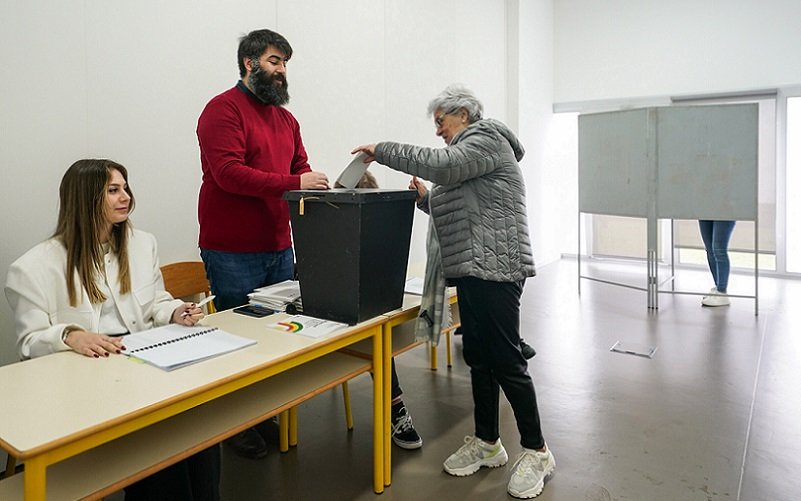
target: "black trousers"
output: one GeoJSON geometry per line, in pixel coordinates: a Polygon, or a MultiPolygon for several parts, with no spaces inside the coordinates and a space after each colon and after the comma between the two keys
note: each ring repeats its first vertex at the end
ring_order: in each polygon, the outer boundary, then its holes
{"type": "Polygon", "coordinates": [[[220,465],[220,444],[215,445],[177,463],[125,488],[125,501],[219,501],[220,465]]]}
{"type": "Polygon", "coordinates": [[[400,385],[396,370],[394,357],[392,357],[391,362],[391,398],[394,399],[402,395],[402,389],[400,385]]]}
{"type": "MultiPolygon", "coordinates": [[[[403,392],[398,379],[395,363],[394,356],[391,359],[391,399],[395,400],[394,399],[402,395],[403,392]]],[[[371,377],[374,375],[370,372],[371,377]]]]}
{"type": "Polygon", "coordinates": [[[533,449],[544,448],[545,442],[542,434],[534,384],[528,372],[527,362],[520,349],[520,299],[525,281],[513,282],[495,282],[482,280],[474,277],[464,277],[450,281],[456,286],[463,334],[464,359],[470,368],[474,403],[475,435],[485,441],[493,442],[499,438],[499,389],[502,389],[514,412],[523,447],[533,449]]]}

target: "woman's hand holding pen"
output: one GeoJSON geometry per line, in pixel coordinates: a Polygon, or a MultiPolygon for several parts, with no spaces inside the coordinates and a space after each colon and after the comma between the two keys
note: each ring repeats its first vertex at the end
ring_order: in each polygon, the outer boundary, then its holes
{"type": "Polygon", "coordinates": [[[119,354],[124,348],[122,337],[114,337],[96,333],[80,330],[70,330],[64,337],[64,343],[77,353],[90,357],[98,358],[103,357],[108,357],[110,353],[119,354]]]}
{"type": "Polygon", "coordinates": [[[189,326],[193,326],[205,316],[205,315],[199,304],[191,303],[184,303],[183,305],[175,309],[172,316],[173,323],[189,326]]]}

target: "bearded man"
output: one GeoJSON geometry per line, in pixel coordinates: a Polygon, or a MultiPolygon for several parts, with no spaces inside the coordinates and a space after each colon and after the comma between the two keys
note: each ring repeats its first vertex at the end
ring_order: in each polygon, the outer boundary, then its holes
{"type": "MultiPolygon", "coordinates": [[[[288,204],[282,197],[285,191],[301,189],[329,189],[326,174],[311,171],[296,118],[283,106],[288,102],[287,64],[292,55],[292,48],[282,35],[267,29],[251,31],[240,40],[237,56],[241,80],[232,88],[213,98],[206,106],[199,118],[197,128],[203,177],[199,195],[198,214],[200,228],[199,245],[217,310],[228,309],[248,303],[247,294],[257,288],[294,278],[294,256],[292,251],[288,204]]],[[[264,436],[269,432],[265,426],[256,426],[226,441],[239,455],[251,458],[262,458],[268,450],[264,436]]]]}

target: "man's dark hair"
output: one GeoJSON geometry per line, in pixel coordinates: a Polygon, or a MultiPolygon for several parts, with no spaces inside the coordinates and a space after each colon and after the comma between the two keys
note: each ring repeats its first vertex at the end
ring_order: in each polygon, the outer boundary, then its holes
{"type": "Polygon", "coordinates": [[[281,35],[268,29],[261,29],[252,31],[240,39],[238,51],[238,64],[240,72],[240,77],[244,77],[246,73],[246,68],[244,63],[244,59],[259,59],[270,45],[282,52],[288,60],[292,55],[292,49],[288,41],[281,35]]]}

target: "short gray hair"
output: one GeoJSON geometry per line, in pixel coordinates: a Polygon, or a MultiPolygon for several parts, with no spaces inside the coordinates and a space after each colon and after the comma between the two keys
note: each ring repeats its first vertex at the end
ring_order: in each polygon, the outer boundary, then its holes
{"type": "Polygon", "coordinates": [[[483,105],[473,93],[461,84],[451,84],[436,97],[430,101],[427,112],[430,117],[439,109],[448,114],[456,113],[462,109],[467,112],[469,122],[473,123],[483,118],[483,105]]]}

